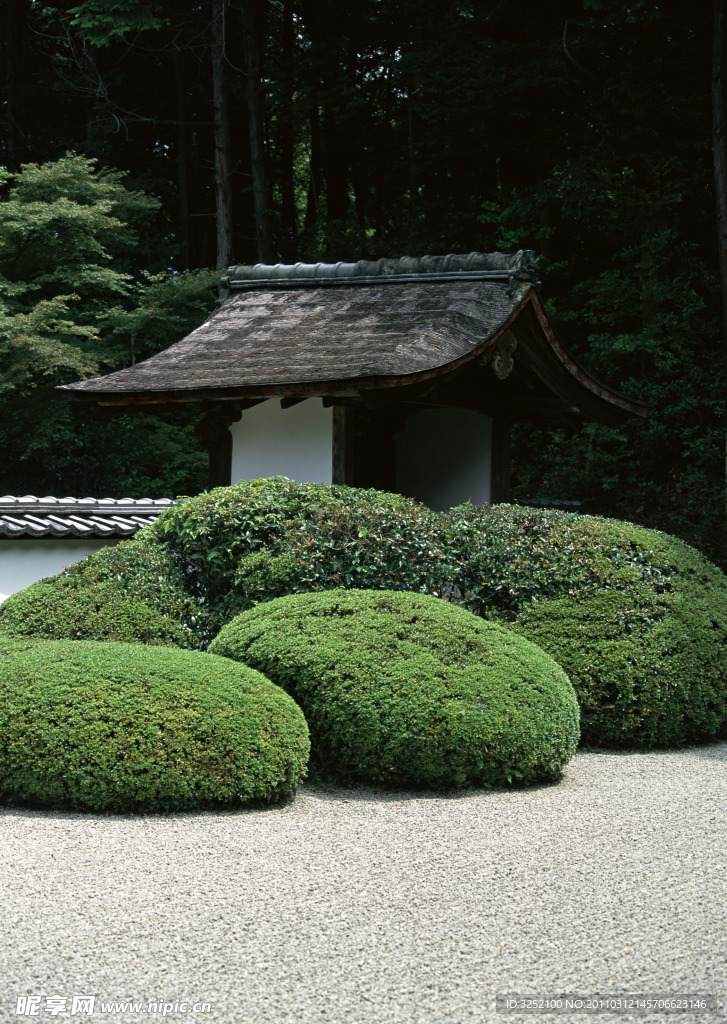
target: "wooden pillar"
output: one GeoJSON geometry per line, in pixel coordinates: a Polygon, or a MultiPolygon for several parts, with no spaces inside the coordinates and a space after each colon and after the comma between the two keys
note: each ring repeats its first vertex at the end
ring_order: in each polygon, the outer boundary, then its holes
{"type": "Polygon", "coordinates": [[[356,421],[356,407],[352,405],[337,404],[332,407],[332,483],[354,486],[354,456],[356,421]]]}
{"type": "Polygon", "coordinates": [[[511,451],[510,446],[512,424],[509,420],[502,418],[494,418],[492,428],[491,504],[510,502],[511,451]]]}
{"type": "Polygon", "coordinates": [[[232,448],[232,436],[229,429],[232,423],[240,419],[242,413],[240,407],[232,403],[226,403],[221,406],[209,409],[204,417],[195,427],[196,435],[208,452],[209,462],[209,487],[229,486],[231,482],[232,448]]]}

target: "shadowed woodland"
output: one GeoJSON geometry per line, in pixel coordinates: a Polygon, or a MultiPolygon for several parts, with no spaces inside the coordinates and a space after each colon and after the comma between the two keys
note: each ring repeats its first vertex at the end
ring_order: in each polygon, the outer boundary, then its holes
{"type": "Polygon", "coordinates": [[[591,373],[654,410],[648,422],[554,430],[522,426],[515,429],[512,489],[517,499],[580,500],[583,508],[676,533],[725,565],[726,442],[724,288],[727,245],[723,5],[611,0],[555,0],[547,5],[519,0],[360,0],[355,5],[327,0],[64,0],[49,6],[32,0],[6,0],[0,50],[3,101],[0,118],[0,299],[0,492],[159,497],[200,491],[206,484],[206,457],[194,434],[196,411],[103,419],[54,397],[53,386],[126,366],[177,341],[213,309],[218,270],[232,263],[341,260],[528,248],[538,251],[548,311],[565,345],[591,373]]]}

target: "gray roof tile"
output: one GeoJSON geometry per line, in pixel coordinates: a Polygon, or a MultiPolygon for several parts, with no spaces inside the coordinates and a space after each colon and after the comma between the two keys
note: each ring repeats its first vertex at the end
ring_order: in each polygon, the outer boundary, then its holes
{"type": "Polygon", "coordinates": [[[113,499],[36,497],[31,495],[0,497],[0,538],[34,537],[129,537],[153,522],[163,510],[175,503],[169,499],[113,499]]]}
{"type": "Polygon", "coordinates": [[[184,402],[234,402],[228,409],[238,413],[247,402],[270,398],[324,396],[356,400],[421,391],[420,397],[465,368],[481,372],[476,407],[507,419],[574,423],[574,418],[618,424],[631,415],[647,416],[647,408],[604,386],[573,361],[557,339],[538,296],[536,258],[531,251],[512,254],[482,253],[329,264],[264,265],[231,267],[222,282],[220,307],[191,334],[146,360],[104,376],[59,387],[66,398],[116,408],[184,402]],[[519,348],[503,377],[498,374],[498,339],[519,348]],[[484,368],[490,362],[503,388],[484,368]]]}
{"type": "Polygon", "coordinates": [[[63,386],[60,390],[80,398],[150,394],[209,393],[221,387],[247,393],[270,386],[289,390],[297,384],[325,386],[326,382],[346,381],[372,388],[379,378],[395,379],[428,372],[451,363],[481,346],[505,323],[535,282],[534,255],[528,251],[510,255],[497,253],[399,259],[357,263],[232,267],[223,281],[223,293],[229,297],[215,313],[187,337],[149,359],[102,377],[63,386]]]}

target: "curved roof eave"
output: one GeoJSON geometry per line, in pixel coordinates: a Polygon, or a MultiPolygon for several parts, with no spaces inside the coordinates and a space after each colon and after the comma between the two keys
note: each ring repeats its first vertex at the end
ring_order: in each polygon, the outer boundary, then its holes
{"type": "Polygon", "coordinates": [[[523,311],[527,308],[530,315],[534,317],[542,336],[547,342],[550,352],[566,374],[568,379],[582,388],[594,399],[620,411],[627,416],[647,417],[650,411],[647,405],[628,398],[595,378],[571,357],[558,338],[549,320],[542,303],[535,289],[531,289],[520,307],[523,311]]]}
{"type": "MultiPolygon", "coordinates": [[[[535,369],[535,374],[550,391],[561,398],[571,411],[586,419],[620,420],[631,416],[646,417],[649,411],[647,407],[622,395],[590,375],[566,351],[552,328],[536,289],[529,287],[503,321],[486,338],[458,357],[437,365],[411,372],[329,377],[317,380],[291,380],[230,386],[220,385],[192,388],[117,390],[89,387],[94,381],[83,382],[83,387],[68,385],[59,388],[69,399],[113,407],[191,403],[199,404],[292,396],[307,397],[369,393],[390,393],[395,390],[409,388],[457,373],[469,364],[476,364],[491,359],[490,351],[509,332],[519,340],[518,360],[530,361],[535,369]]],[[[106,381],[118,375],[111,374],[94,380],[106,381]]]]}

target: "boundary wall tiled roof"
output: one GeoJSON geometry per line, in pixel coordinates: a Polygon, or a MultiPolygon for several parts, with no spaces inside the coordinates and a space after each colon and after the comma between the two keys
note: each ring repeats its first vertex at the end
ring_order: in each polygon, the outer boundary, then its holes
{"type": "Polygon", "coordinates": [[[162,511],[175,503],[170,499],[135,499],[131,498],[113,499],[36,497],[28,495],[22,497],[0,496],[0,538],[41,537],[55,538],[130,537],[144,527],[154,522],[162,511]]]}

